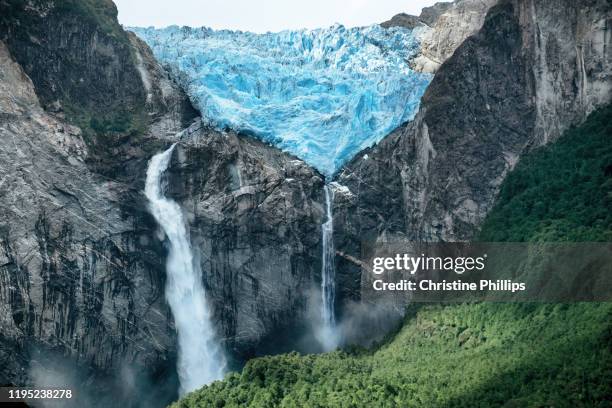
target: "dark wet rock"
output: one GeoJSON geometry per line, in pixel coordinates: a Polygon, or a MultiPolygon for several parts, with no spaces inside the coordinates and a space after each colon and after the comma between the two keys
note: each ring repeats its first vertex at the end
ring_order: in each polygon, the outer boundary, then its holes
{"type": "MultiPolygon", "coordinates": [[[[255,355],[262,349],[275,349],[261,342],[277,342],[269,336],[307,326],[308,299],[320,280],[321,226],[324,216],[323,177],[302,161],[250,137],[218,132],[197,124],[186,132],[173,157],[168,178],[168,194],[181,204],[190,224],[192,244],[199,257],[204,277],[205,287],[213,304],[216,326],[234,356],[243,357],[255,355]]],[[[279,335],[276,347],[296,346],[284,344],[279,335]]]]}
{"type": "Polygon", "coordinates": [[[421,23],[419,17],[411,15],[405,13],[401,13],[394,16],[389,20],[382,23],[380,25],[385,28],[397,27],[401,27],[409,29],[413,29],[421,23]]]}

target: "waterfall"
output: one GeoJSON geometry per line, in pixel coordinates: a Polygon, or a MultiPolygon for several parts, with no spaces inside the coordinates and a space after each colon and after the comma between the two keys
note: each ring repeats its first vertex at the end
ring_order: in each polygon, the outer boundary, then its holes
{"type": "Polygon", "coordinates": [[[168,166],[176,144],[173,144],[169,149],[152,157],[147,172],[145,194],[149,201],[149,210],[165,233],[170,246],[166,265],[167,275],[165,295],[173,315],[178,336],[178,362],[177,366],[180,383],[179,393],[183,395],[215,380],[222,379],[225,368],[225,358],[215,334],[210,312],[201,278],[202,274],[198,262],[194,262],[188,231],[181,209],[177,203],[165,197],[162,185],[162,176],[168,166]]]}
{"type": "Polygon", "coordinates": [[[333,191],[327,182],[324,187],[326,204],[326,219],[322,226],[322,255],[321,288],[322,303],[321,310],[321,326],[317,333],[317,337],[323,348],[327,351],[335,349],[338,345],[338,334],[336,328],[335,312],[334,308],[335,298],[335,266],[334,262],[335,254],[335,250],[333,240],[333,215],[332,211],[333,191]]]}

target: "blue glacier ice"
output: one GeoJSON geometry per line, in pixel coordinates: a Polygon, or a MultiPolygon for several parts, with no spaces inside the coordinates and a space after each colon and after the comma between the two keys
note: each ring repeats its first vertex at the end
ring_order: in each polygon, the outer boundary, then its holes
{"type": "Polygon", "coordinates": [[[285,31],[275,33],[257,34],[248,32],[172,26],[164,29],[146,28],[130,28],[151,47],[156,58],[169,68],[172,74],[183,86],[205,121],[219,128],[227,127],[253,135],[301,158],[325,175],[330,176],[357,153],[377,142],[402,123],[413,119],[422,95],[432,78],[430,74],[415,72],[410,67],[410,60],[420,52],[416,33],[402,28],[385,29],[377,25],[355,29],[336,25],[325,29],[285,31]]]}

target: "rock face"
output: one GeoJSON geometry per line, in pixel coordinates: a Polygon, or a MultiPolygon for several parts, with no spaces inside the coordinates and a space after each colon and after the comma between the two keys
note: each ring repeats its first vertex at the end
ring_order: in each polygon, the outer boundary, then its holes
{"type": "Polygon", "coordinates": [[[423,98],[420,111],[414,121],[400,128],[376,146],[364,152],[337,175],[337,182],[347,187],[350,193],[336,196],[334,212],[337,216],[338,251],[350,256],[338,259],[340,285],[346,297],[359,297],[360,269],[345,259],[360,256],[362,241],[375,241],[399,235],[413,240],[436,241],[468,240],[473,236],[493,203],[501,181],[525,150],[554,139],[567,127],[584,119],[590,111],[610,101],[611,70],[610,41],[610,3],[605,1],[558,2],[554,1],[504,0],[491,8],[481,29],[462,43],[448,60],[442,64],[423,98]]]}
{"type": "Polygon", "coordinates": [[[380,25],[385,28],[397,27],[401,27],[409,29],[412,29],[420,25],[421,21],[419,17],[411,15],[405,13],[401,13],[394,16],[389,20],[382,23],[380,25]]]}
{"type": "Polygon", "coordinates": [[[41,104],[47,110],[57,112],[71,109],[87,112],[98,112],[98,119],[115,113],[117,100],[121,102],[126,113],[142,109],[146,90],[142,85],[136,64],[131,64],[133,53],[128,42],[112,38],[116,35],[125,37],[117,23],[113,24],[117,11],[111,0],[104,0],[96,3],[87,1],[82,2],[62,1],[55,5],[51,2],[28,2],[25,6],[15,1],[4,2],[1,23],[4,40],[12,51],[13,56],[22,66],[36,87],[41,104]],[[116,83],[123,83],[124,87],[117,87],[116,83]],[[65,52],[70,49],[70,56],[65,52]]]}
{"type": "Polygon", "coordinates": [[[431,6],[423,8],[419,17],[419,20],[431,27],[433,27],[441,14],[445,12],[454,5],[456,1],[452,2],[438,2],[431,6]]]}
{"type": "Polygon", "coordinates": [[[452,2],[440,2],[428,7],[423,8],[420,16],[418,17],[402,13],[394,16],[391,20],[381,23],[384,28],[397,26],[411,29],[418,27],[417,33],[421,46],[421,54],[411,61],[412,68],[420,72],[435,73],[443,62],[451,56],[455,50],[466,38],[475,33],[481,28],[487,12],[491,6],[495,4],[497,0],[456,0],[452,2]]]}
{"type": "Polygon", "coordinates": [[[323,177],[302,161],[249,137],[232,133],[222,134],[196,123],[185,132],[184,141],[178,145],[171,164],[167,194],[181,204],[190,224],[192,245],[199,255],[206,291],[212,302],[217,329],[234,356],[249,357],[267,350],[271,352],[287,346],[296,347],[294,342],[301,329],[306,329],[310,290],[319,285],[321,262],[321,226],[324,216],[323,177]],[[290,329],[291,334],[285,340],[281,333],[290,329]]]}
{"type": "MultiPolygon", "coordinates": [[[[174,334],[163,295],[164,274],[163,247],[150,233],[154,229],[139,191],[131,186],[91,172],[86,165],[88,152],[80,129],[50,115],[41,108],[31,82],[19,65],[13,61],[5,45],[0,42],[1,134],[0,162],[2,209],[0,213],[0,288],[1,331],[0,352],[3,361],[0,382],[22,384],[34,382],[46,372],[52,377],[71,371],[96,369],[86,375],[104,380],[104,372],[124,370],[124,375],[139,384],[153,379],[155,372],[166,372],[169,389],[160,381],[160,392],[152,398],[164,398],[164,392],[174,389],[171,365],[174,358],[174,334]],[[66,364],[49,366],[48,359],[68,359],[66,364]]],[[[133,391],[129,386],[123,387],[119,378],[113,386],[127,395],[133,391]]]]}
{"type": "Polygon", "coordinates": [[[46,111],[81,128],[89,153],[87,160],[89,167],[107,176],[124,179],[134,173],[116,158],[136,158],[150,155],[141,142],[152,124],[157,135],[176,133],[194,118],[196,114],[182,91],[169,80],[167,75],[155,61],[147,47],[131,34],[123,30],[116,20],[117,10],[112,0],[11,1],[0,3],[0,39],[5,42],[13,57],[32,81],[41,105],[46,111]]]}
{"type": "Polygon", "coordinates": [[[482,27],[487,11],[498,1],[494,0],[464,0],[452,2],[450,6],[439,7],[439,3],[430,9],[424,9],[422,18],[432,22],[429,29],[424,31],[421,36],[422,52],[421,57],[414,60],[414,68],[419,71],[426,72],[436,72],[441,64],[449,58],[464,40],[478,31],[482,27]]]}
{"type": "MultiPolygon", "coordinates": [[[[81,392],[76,406],[110,406],[120,402],[132,406],[164,406],[176,397],[178,386],[175,372],[176,332],[164,297],[166,240],[148,211],[143,191],[148,158],[171,143],[192,122],[200,123],[185,95],[156,62],[145,44],[119,27],[112,2],[64,2],[2,2],[0,10],[0,206],[0,383],[42,385],[71,384],[81,392]]],[[[322,177],[300,161],[271,147],[249,139],[192,127],[186,131],[168,175],[169,193],[185,206],[204,272],[204,282],[213,300],[216,324],[236,361],[283,343],[277,332],[304,325],[310,288],[319,280],[320,226],[323,215],[322,177]]]]}
{"type": "Polygon", "coordinates": [[[593,0],[568,3],[563,1],[558,0],[545,2],[529,1],[518,2],[514,5],[516,15],[522,28],[522,41],[532,64],[531,69],[534,79],[533,95],[536,111],[535,134],[537,144],[545,143],[556,138],[571,124],[578,123],[585,119],[586,115],[609,100],[612,94],[612,56],[609,51],[612,43],[612,6],[611,2],[593,0]]]}

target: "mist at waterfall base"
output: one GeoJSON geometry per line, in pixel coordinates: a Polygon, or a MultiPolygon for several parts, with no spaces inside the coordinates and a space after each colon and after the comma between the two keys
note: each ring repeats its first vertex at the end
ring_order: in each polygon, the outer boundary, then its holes
{"type": "Polygon", "coordinates": [[[194,261],[187,227],[181,209],[177,203],[165,197],[163,192],[162,177],[167,168],[176,144],[173,144],[169,149],[154,156],[150,161],[146,176],[145,194],[149,201],[149,210],[165,233],[169,246],[166,269],[167,275],[165,295],[173,315],[178,337],[178,360],[177,367],[180,383],[179,393],[183,395],[215,380],[222,379],[225,371],[226,364],[225,357],[216,337],[202,282],[202,273],[198,263],[194,261]]]}
{"type": "Polygon", "coordinates": [[[420,52],[419,27],[412,30],[397,27],[385,29],[377,25],[358,28],[347,28],[337,25],[324,29],[285,31],[277,33],[256,34],[248,32],[172,26],[164,29],[146,28],[130,28],[150,46],[156,58],[169,69],[173,78],[182,85],[205,122],[221,128],[229,128],[252,135],[300,158],[329,177],[360,151],[376,143],[404,122],[413,119],[425,90],[432,78],[430,74],[420,73],[411,69],[410,62],[420,52]]]}
{"type": "Polygon", "coordinates": [[[336,321],[334,326],[325,325],[321,311],[321,285],[309,287],[307,308],[305,317],[309,324],[302,330],[293,331],[294,337],[283,348],[267,350],[265,354],[274,354],[295,351],[306,354],[326,352],[349,346],[356,346],[369,347],[383,340],[386,335],[400,327],[405,315],[405,309],[385,300],[379,302],[365,303],[361,301],[343,300],[336,310],[336,321]]]}

